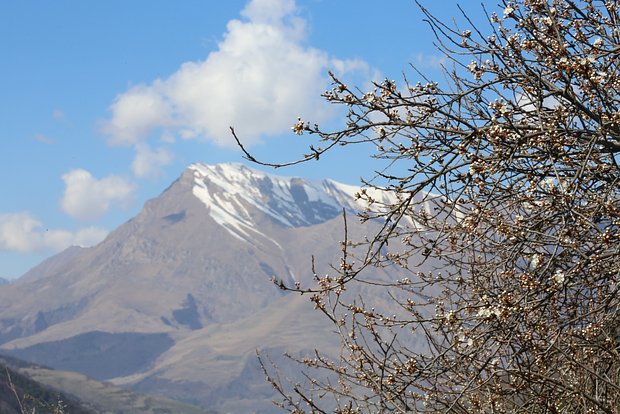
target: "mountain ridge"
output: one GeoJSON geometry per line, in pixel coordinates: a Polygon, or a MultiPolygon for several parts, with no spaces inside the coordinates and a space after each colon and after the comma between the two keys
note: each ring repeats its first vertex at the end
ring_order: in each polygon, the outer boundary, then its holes
{"type": "MultiPolygon", "coordinates": [[[[255,406],[257,412],[272,412],[270,387],[255,382],[263,376],[256,362],[256,349],[268,352],[282,367],[290,365],[281,354],[285,350],[298,354],[312,354],[316,347],[338,356],[338,336],[326,335],[332,328],[306,297],[282,291],[270,281],[275,277],[290,285],[298,282],[304,285],[314,284],[315,273],[332,273],[331,264],[339,261],[340,243],[344,236],[342,212],[350,214],[364,206],[354,199],[359,189],[330,180],[310,181],[295,177],[282,177],[251,169],[239,164],[192,164],[159,196],[146,202],[142,211],[110,233],[99,245],[87,249],[73,248],[47,260],[10,285],[0,286],[0,351],[54,367],[68,368],[142,391],[160,393],[221,411],[244,412],[255,406]],[[124,357],[144,348],[149,344],[139,364],[122,363],[124,357]]],[[[381,224],[371,220],[362,225],[357,219],[349,222],[348,237],[360,240],[375,233],[381,224]]],[[[372,270],[371,277],[390,279],[389,268],[372,270]]],[[[380,202],[390,201],[391,194],[376,196],[380,202]]]]}

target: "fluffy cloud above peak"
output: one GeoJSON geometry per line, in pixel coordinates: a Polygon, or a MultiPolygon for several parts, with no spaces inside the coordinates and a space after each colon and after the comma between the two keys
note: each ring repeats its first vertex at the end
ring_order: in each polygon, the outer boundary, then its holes
{"type": "Polygon", "coordinates": [[[259,23],[279,24],[283,19],[294,14],[296,7],[295,0],[251,0],[242,11],[241,15],[248,18],[251,21],[259,23]]]}
{"type": "Polygon", "coordinates": [[[0,250],[6,251],[25,252],[36,252],[45,251],[58,252],[70,246],[75,245],[85,247],[93,245],[103,240],[109,232],[104,229],[93,227],[84,228],[74,232],[66,230],[54,229],[47,229],[43,227],[41,222],[31,214],[27,212],[19,212],[17,213],[0,214],[0,250]]]}
{"type": "Polygon", "coordinates": [[[110,138],[109,143],[115,145],[129,145],[138,143],[156,128],[168,125],[171,109],[164,99],[163,94],[158,91],[157,82],[152,87],[138,86],[117,97],[111,108],[114,117],[103,126],[103,130],[110,138]]]}
{"type": "Polygon", "coordinates": [[[295,0],[251,0],[241,13],[243,20],[231,20],[217,50],[210,53],[205,60],[185,63],[167,79],[159,79],[148,85],[137,86],[118,96],[110,108],[111,117],[105,124],[103,129],[112,144],[139,145],[150,139],[174,136],[206,139],[221,146],[235,146],[228,127],[233,125],[247,144],[259,141],[263,136],[288,132],[299,115],[319,121],[328,117],[328,107],[320,96],[330,84],[326,72],[328,68],[338,71],[357,70],[369,71],[365,62],[344,60],[331,57],[325,52],[305,45],[306,32],[305,21],[297,16],[295,0]]]}
{"type": "Polygon", "coordinates": [[[61,206],[64,212],[75,218],[82,220],[93,220],[105,214],[111,207],[114,202],[123,205],[128,203],[132,199],[135,188],[135,186],[122,177],[112,175],[98,180],[87,171],[82,169],[75,169],[61,176],[65,183],[65,191],[61,201],[61,206]]]}

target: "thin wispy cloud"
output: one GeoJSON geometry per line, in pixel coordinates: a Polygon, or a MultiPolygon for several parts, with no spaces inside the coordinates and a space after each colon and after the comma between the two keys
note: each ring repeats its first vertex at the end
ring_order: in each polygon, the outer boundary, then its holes
{"type": "Polygon", "coordinates": [[[37,141],[44,144],[51,145],[55,144],[56,142],[54,139],[46,135],[39,133],[36,134],[32,137],[37,141]]]}
{"type": "Polygon", "coordinates": [[[159,176],[161,171],[161,167],[168,165],[174,160],[174,156],[167,148],[161,147],[153,150],[145,143],[136,144],[136,155],[131,166],[132,170],[136,176],[143,178],[155,178],[159,176]]]}
{"type": "Polygon", "coordinates": [[[65,119],[65,114],[63,110],[59,109],[55,109],[54,111],[53,109],[52,116],[53,118],[58,121],[61,121],[65,119]]]}
{"type": "Polygon", "coordinates": [[[447,57],[440,54],[435,54],[419,53],[415,55],[413,61],[413,65],[420,69],[440,69],[445,66],[448,61],[447,57]]]}

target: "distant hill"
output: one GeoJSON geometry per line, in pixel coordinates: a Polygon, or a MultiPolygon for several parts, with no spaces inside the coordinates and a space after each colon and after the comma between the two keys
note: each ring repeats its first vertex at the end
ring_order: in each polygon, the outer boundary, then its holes
{"type": "Polygon", "coordinates": [[[10,283],[10,281],[4,278],[0,277],[0,285],[5,285],[10,283]]]}
{"type": "Polygon", "coordinates": [[[98,412],[91,409],[79,402],[73,397],[68,396],[56,390],[35,381],[13,369],[8,367],[0,357],[0,413],[5,414],[18,414],[35,412],[38,413],[60,413],[83,414],[95,414],[98,412]]]}
{"type": "Polygon", "coordinates": [[[0,355],[0,414],[20,414],[20,406],[12,386],[16,390],[23,408],[30,414],[34,408],[38,414],[57,413],[53,408],[58,408],[61,401],[64,414],[214,414],[218,413],[175,401],[131,392],[109,384],[96,381],[78,373],[55,370],[10,357],[0,355]]]}

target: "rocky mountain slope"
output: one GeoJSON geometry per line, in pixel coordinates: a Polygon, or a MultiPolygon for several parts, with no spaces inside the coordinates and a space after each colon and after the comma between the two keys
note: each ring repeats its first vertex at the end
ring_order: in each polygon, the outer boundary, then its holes
{"type": "MultiPolygon", "coordinates": [[[[138,215],[111,233],[102,243],[89,249],[71,248],[47,260],[11,284],[0,286],[0,352],[60,369],[84,373],[93,378],[202,405],[220,411],[243,412],[271,412],[273,392],[264,381],[255,357],[256,350],[269,353],[279,363],[284,350],[301,354],[319,348],[337,355],[338,343],[329,326],[305,296],[284,293],[269,281],[274,276],[289,283],[312,283],[311,256],[320,272],[330,272],[329,264],[337,262],[343,231],[342,212],[358,209],[353,197],[358,188],[330,181],[314,182],[262,173],[238,164],[207,165],[195,164],[157,198],[149,201],[138,215]]],[[[350,234],[353,238],[373,233],[374,222],[361,226],[351,219],[350,234]]],[[[395,278],[390,269],[374,270],[378,278],[395,278]]]]}

